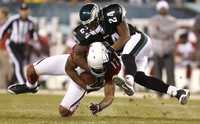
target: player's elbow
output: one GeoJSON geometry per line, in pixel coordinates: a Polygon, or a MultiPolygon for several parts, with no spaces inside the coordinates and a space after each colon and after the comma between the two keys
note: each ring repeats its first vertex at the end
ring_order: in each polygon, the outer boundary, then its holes
{"type": "Polygon", "coordinates": [[[130,38],[130,36],[131,35],[125,34],[121,36],[120,39],[123,43],[124,44],[126,44],[130,38]]]}
{"type": "Polygon", "coordinates": [[[126,30],[124,30],[121,36],[124,40],[124,41],[128,41],[131,37],[128,29],[126,30]]]}
{"type": "Polygon", "coordinates": [[[65,68],[65,70],[66,74],[70,76],[71,74],[71,70],[69,68],[65,68]]]}
{"type": "Polygon", "coordinates": [[[61,117],[70,117],[73,113],[66,108],[60,105],[59,108],[59,113],[61,117]]]}
{"type": "Polygon", "coordinates": [[[130,34],[128,33],[126,33],[126,36],[125,34],[123,39],[125,39],[123,40],[127,42],[130,38],[130,34]]]}
{"type": "Polygon", "coordinates": [[[69,66],[65,66],[65,71],[67,75],[71,77],[71,76],[73,73],[74,69],[69,66]]]}
{"type": "Polygon", "coordinates": [[[114,96],[108,96],[107,99],[109,105],[112,104],[113,100],[114,100],[114,96]]]}

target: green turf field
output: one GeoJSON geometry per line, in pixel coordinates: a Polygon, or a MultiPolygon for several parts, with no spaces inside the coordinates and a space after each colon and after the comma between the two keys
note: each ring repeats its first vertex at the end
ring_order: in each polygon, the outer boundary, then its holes
{"type": "Polygon", "coordinates": [[[89,103],[93,101],[99,101],[102,97],[88,97],[84,98],[80,106],[73,116],[69,118],[61,118],[58,113],[57,108],[59,103],[63,96],[39,95],[21,95],[17,96],[2,94],[0,94],[0,124],[65,124],[125,124],[200,124],[200,100],[192,100],[189,104],[185,106],[179,105],[175,99],[168,100],[150,99],[147,98],[143,99],[136,99],[130,100],[127,98],[116,98],[111,106],[96,116],[92,116],[88,108],[89,103]]]}

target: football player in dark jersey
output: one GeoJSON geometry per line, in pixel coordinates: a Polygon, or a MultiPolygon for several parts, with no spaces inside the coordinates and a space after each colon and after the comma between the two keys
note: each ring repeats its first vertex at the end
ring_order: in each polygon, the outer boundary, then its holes
{"type": "Polygon", "coordinates": [[[85,5],[81,8],[79,13],[80,19],[82,23],[74,29],[73,34],[74,34],[74,38],[78,44],[84,48],[93,42],[98,42],[107,41],[108,46],[109,50],[115,52],[120,52],[122,61],[125,68],[126,74],[125,79],[121,78],[117,76],[113,77],[113,79],[117,85],[124,89],[125,92],[129,95],[133,95],[134,91],[133,86],[135,82],[145,87],[159,92],[164,93],[177,98],[181,104],[187,104],[190,94],[188,90],[183,89],[179,89],[174,86],[171,86],[156,78],[148,76],[144,73],[145,66],[147,65],[147,61],[149,54],[151,51],[151,42],[149,37],[145,34],[129,24],[127,24],[125,17],[126,11],[121,5],[117,4],[112,4],[100,9],[98,5],[93,3],[90,3],[85,5]]]}

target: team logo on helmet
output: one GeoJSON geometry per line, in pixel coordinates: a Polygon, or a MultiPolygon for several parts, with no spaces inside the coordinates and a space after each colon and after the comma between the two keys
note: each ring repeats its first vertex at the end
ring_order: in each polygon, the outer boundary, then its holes
{"type": "Polygon", "coordinates": [[[99,9],[98,5],[93,3],[91,3],[84,5],[80,10],[79,14],[80,18],[80,19],[83,25],[88,24],[95,20],[97,18],[98,18],[99,9]]]}
{"type": "Polygon", "coordinates": [[[87,61],[90,68],[92,74],[98,77],[104,76],[106,70],[104,66],[104,63],[107,63],[109,61],[108,52],[107,48],[100,42],[95,42],[91,44],[89,50],[87,58],[87,61]]]}

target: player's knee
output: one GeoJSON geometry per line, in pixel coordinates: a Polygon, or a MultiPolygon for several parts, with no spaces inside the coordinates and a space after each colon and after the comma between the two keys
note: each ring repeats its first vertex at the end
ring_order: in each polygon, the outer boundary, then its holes
{"type": "Polygon", "coordinates": [[[66,108],[60,105],[59,106],[59,112],[62,118],[63,117],[68,117],[72,115],[73,113],[66,108]]]}
{"type": "Polygon", "coordinates": [[[26,73],[27,77],[27,80],[31,83],[35,83],[38,79],[39,77],[36,72],[33,65],[31,64],[32,65],[28,65],[26,73]]]}

